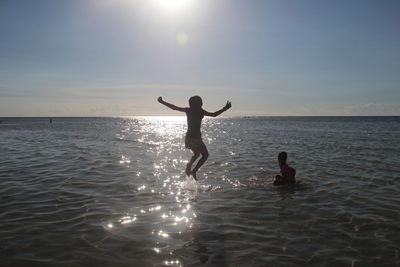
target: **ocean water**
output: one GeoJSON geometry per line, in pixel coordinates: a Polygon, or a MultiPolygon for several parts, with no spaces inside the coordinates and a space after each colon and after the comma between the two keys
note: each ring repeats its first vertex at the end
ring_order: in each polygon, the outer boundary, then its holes
{"type": "Polygon", "coordinates": [[[187,178],[184,173],[185,165],[191,154],[183,145],[186,124],[185,117],[126,117],[122,118],[54,118],[51,125],[48,119],[38,118],[23,119],[1,118],[0,127],[0,266],[313,266],[400,266],[400,117],[257,117],[204,119],[202,128],[204,141],[210,153],[209,159],[198,173],[199,184],[187,178]],[[271,185],[273,177],[280,172],[276,157],[280,151],[288,152],[288,163],[296,169],[299,185],[276,187],[271,185]]]}

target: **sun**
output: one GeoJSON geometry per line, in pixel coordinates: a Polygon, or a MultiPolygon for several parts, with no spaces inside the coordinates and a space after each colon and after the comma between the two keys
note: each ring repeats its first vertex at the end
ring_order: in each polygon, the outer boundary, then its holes
{"type": "Polygon", "coordinates": [[[194,0],[156,0],[159,7],[167,11],[174,12],[181,12],[185,10],[190,7],[193,1],[194,0]]]}

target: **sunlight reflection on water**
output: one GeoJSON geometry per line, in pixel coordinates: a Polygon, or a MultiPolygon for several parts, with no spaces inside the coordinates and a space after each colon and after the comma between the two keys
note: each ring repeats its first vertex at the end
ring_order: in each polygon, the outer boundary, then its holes
{"type": "MultiPolygon", "coordinates": [[[[153,244],[151,250],[160,255],[164,255],[168,260],[161,261],[164,265],[173,266],[181,266],[180,260],[171,260],[171,254],[180,244],[178,236],[187,232],[193,225],[196,215],[190,202],[197,196],[200,185],[191,178],[182,181],[183,172],[180,168],[188,161],[182,157],[189,154],[184,150],[183,139],[186,129],[186,117],[172,116],[168,117],[146,117],[142,118],[134,117],[127,119],[122,127],[122,133],[117,133],[115,138],[121,141],[128,140],[136,141],[147,146],[145,153],[150,153],[156,157],[153,164],[154,173],[153,177],[157,179],[146,186],[145,182],[136,188],[137,198],[143,197],[148,200],[150,194],[158,197],[159,203],[152,201],[152,205],[146,208],[147,203],[143,202],[143,206],[136,202],[134,207],[128,208],[123,216],[104,223],[107,229],[117,232],[122,227],[130,227],[134,232],[136,227],[142,230],[143,224],[149,225],[148,230],[153,239],[153,244]],[[173,240],[170,239],[173,234],[173,240]]],[[[123,153],[119,162],[122,166],[131,163],[131,157],[123,153]]],[[[141,171],[137,171],[137,176],[143,176],[141,171]]],[[[141,177],[148,181],[149,177],[141,177]]]]}

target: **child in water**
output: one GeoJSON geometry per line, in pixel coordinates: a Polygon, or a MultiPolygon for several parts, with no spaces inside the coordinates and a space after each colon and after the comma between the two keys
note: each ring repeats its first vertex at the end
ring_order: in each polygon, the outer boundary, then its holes
{"type": "Polygon", "coordinates": [[[207,148],[202,140],[200,128],[201,128],[201,122],[204,116],[216,117],[230,108],[231,108],[231,102],[227,101],[225,107],[215,112],[211,113],[202,109],[202,99],[198,96],[194,96],[189,99],[189,107],[178,107],[172,104],[166,102],[160,97],[158,98],[158,102],[174,110],[185,112],[187,117],[187,123],[188,127],[187,132],[185,138],[185,147],[192,150],[193,154],[189,162],[186,167],[186,171],[185,171],[188,176],[192,175],[195,180],[197,180],[196,174],[200,167],[204,164],[207,159],[209,155],[207,148]],[[192,169],[193,163],[198,159],[200,155],[202,156],[195,167],[192,169]]]}
{"type": "Polygon", "coordinates": [[[286,164],[287,157],[287,153],[285,152],[280,152],[278,156],[278,160],[281,171],[281,175],[276,175],[274,182],[274,185],[281,185],[292,184],[296,183],[295,177],[296,171],[295,169],[286,164]]]}

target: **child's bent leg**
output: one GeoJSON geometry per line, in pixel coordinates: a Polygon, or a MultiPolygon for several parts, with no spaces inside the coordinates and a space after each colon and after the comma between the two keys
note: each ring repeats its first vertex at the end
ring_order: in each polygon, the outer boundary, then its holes
{"type": "Polygon", "coordinates": [[[195,149],[192,149],[193,155],[190,160],[186,167],[185,174],[186,172],[187,176],[190,176],[192,164],[195,162],[200,155],[200,151],[195,149]]]}
{"type": "Polygon", "coordinates": [[[197,180],[196,174],[198,170],[205,162],[208,158],[209,154],[207,149],[205,145],[203,145],[199,147],[199,151],[202,156],[195,167],[191,172],[192,176],[197,180]]]}

